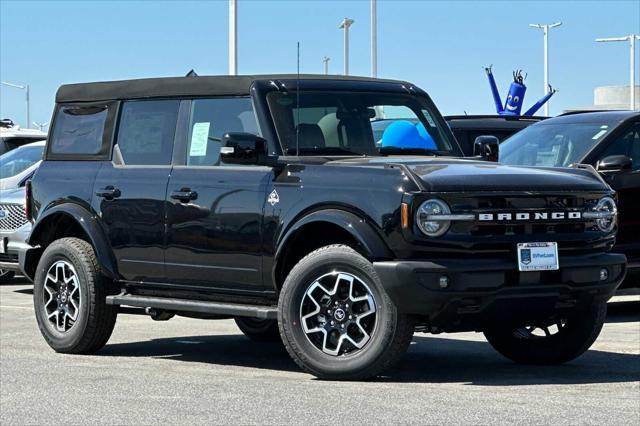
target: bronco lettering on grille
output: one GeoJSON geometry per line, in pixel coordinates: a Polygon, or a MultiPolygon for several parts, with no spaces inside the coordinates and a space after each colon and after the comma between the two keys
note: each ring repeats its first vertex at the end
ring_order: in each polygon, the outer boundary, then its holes
{"type": "Polygon", "coordinates": [[[478,214],[478,221],[530,221],[561,220],[578,220],[582,218],[582,213],[578,211],[573,211],[571,212],[535,212],[531,213],[527,212],[501,213],[484,213],[478,214]]]}

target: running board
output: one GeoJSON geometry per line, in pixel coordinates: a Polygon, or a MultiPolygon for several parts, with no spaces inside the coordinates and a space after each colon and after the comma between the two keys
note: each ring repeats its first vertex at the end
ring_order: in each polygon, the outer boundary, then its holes
{"type": "Polygon", "coordinates": [[[264,319],[277,319],[277,306],[248,305],[220,302],[199,301],[184,299],[174,299],[126,294],[106,296],[106,304],[111,305],[140,307],[143,308],[152,308],[173,311],[180,311],[206,313],[224,315],[243,317],[250,317],[264,319]]]}

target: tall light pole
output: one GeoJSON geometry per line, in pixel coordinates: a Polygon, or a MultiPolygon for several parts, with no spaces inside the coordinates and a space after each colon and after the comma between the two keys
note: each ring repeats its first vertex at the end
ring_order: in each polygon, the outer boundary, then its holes
{"type": "Polygon", "coordinates": [[[339,28],[344,30],[344,75],[349,75],[349,28],[355,21],[351,19],[345,17],[343,21],[340,23],[339,28]]]}
{"type": "MultiPolygon", "coordinates": [[[[549,89],[549,73],[548,50],[548,40],[549,30],[553,28],[558,27],[563,24],[561,22],[557,22],[552,24],[530,24],[529,26],[534,28],[538,28],[543,30],[544,42],[544,88],[543,95],[546,95],[549,89]]],[[[544,103],[544,115],[549,116],[549,102],[544,103]]]]}
{"type": "Polygon", "coordinates": [[[328,75],[329,66],[329,62],[331,58],[324,56],[322,62],[323,60],[324,66],[324,74],[327,75],[328,75]]]}
{"type": "Polygon", "coordinates": [[[622,37],[606,38],[599,38],[594,41],[599,42],[610,42],[629,41],[630,49],[630,109],[633,110],[635,109],[635,40],[640,40],[640,36],[634,34],[630,34],[630,35],[622,37]]]}
{"type": "Polygon", "coordinates": [[[371,77],[376,78],[377,76],[377,4],[376,0],[371,0],[370,4],[371,10],[370,16],[371,22],[371,77]]]}
{"type": "Polygon", "coordinates": [[[23,90],[25,90],[26,110],[26,117],[25,128],[29,128],[30,116],[30,97],[29,86],[28,84],[22,85],[6,82],[5,83],[4,81],[0,83],[3,84],[7,86],[17,88],[23,90]]]}
{"type": "Polygon", "coordinates": [[[229,39],[228,50],[229,60],[228,58],[229,66],[229,75],[237,75],[237,0],[229,0],[229,39]]]}

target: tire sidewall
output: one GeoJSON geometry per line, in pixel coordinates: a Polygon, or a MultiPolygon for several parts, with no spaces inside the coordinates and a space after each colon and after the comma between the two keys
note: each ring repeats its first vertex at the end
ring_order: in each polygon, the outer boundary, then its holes
{"type": "Polygon", "coordinates": [[[34,308],[39,328],[47,341],[55,350],[64,350],[76,346],[83,337],[88,322],[90,303],[90,291],[88,282],[96,278],[89,275],[93,273],[80,258],[76,252],[71,246],[58,242],[53,242],[45,251],[38,265],[34,282],[34,308]],[[80,307],[78,317],[72,328],[65,332],[61,332],[47,319],[47,315],[44,305],[45,297],[44,284],[46,275],[50,267],[56,262],[61,260],[70,263],[74,268],[80,284],[80,307]]]}
{"type": "Polygon", "coordinates": [[[378,276],[370,263],[355,252],[351,253],[343,250],[323,253],[304,259],[292,270],[283,287],[279,305],[279,318],[283,340],[298,348],[305,358],[305,363],[310,369],[321,371],[326,375],[334,375],[355,374],[367,368],[384,354],[393,338],[397,317],[397,311],[385,292],[378,276]],[[308,288],[320,277],[335,271],[350,273],[362,280],[370,289],[376,305],[376,317],[374,329],[370,339],[363,348],[351,355],[333,356],[323,352],[309,341],[300,323],[301,302],[308,288]]]}

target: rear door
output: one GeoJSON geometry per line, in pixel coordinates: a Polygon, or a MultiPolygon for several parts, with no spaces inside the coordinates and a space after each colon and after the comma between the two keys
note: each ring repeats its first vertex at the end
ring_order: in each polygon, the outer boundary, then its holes
{"type": "Polygon", "coordinates": [[[221,137],[228,132],[240,132],[259,133],[250,97],[234,98],[197,99],[192,101],[188,116],[185,135],[181,149],[182,165],[174,165],[167,194],[167,238],[166,265],[167,279],[172,283],[187,287],[213,290],[242,292],[261,291],[262,234],[263,214],[267,186],[273,177],[272,167],[247,165],[240,166],[224,164],[220,159],[221,137]]]}
{"type": "Polygon", "coordinates": [[[124,280],[138,282],[160,282],[165,280],[164,262],[166,199],[167,186],[171,170],[173,147],[180,100],[145,100],[122,102],[113,151],[112,161],[105,161],[98,173],[94,186],[93,207],[99,214],[115,256],[119,272],[124,280]]]}

